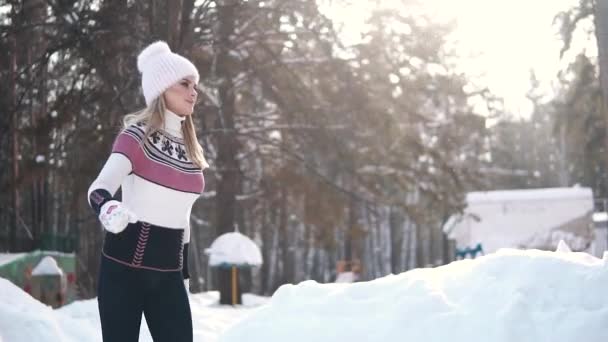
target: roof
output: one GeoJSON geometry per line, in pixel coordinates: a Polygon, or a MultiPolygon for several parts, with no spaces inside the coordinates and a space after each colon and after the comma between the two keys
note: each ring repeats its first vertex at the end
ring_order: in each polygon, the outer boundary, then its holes
{"type": "Polygon", "coordinates": [[[536,200],[573,199],[589,199],[593,197],[591,188],[577,187],[571,187],[569,188],[548,188],[528,189],[506,190],[479,192],[473,192],[467,193],[466,200],[467,204],[478,204],[495,202],[516,201],[536,200]]]}
{"type": "Polygon", "coordinates": [[[0,253],[0,266],[11,263],[12,262],[26,255],[28,253],[0,253]]]}

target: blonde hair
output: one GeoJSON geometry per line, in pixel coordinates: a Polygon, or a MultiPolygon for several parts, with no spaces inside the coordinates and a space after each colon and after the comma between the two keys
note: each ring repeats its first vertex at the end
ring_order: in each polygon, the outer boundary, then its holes
{"type": "MultiPolygon", "coordinates": [[[[145,123],[145,136],[142,143],[146,141],[150,135],[162,128],[164,120],[164,115],[166,108],[165,100],[162,94],[152,101],[148,107],[136,112],[125,115],[123,119],[123,124],[124,128],[134,124],[141,123],[145,123]]],[[[204,155],[203,150],[197,139],[195,127],[191,115],[188,115],[185,120],[182,126],[182,132],[187,154],[190,160],[202,169],[209,167],[204,155]]]]}

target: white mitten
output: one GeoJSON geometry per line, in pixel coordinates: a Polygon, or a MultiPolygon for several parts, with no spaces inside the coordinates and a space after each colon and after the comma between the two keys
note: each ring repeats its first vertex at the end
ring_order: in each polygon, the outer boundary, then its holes
{"type": "Polygon", "coordinates": [[[187,293],[191,292],[190,291],[189,283],[189,279],[185,279],[183,280],[184,282],[185,288],[187,293]]]}
{"type": "Polygon", "coordinates": [[[131,211],[124,206],[121,202],[114,200],[110,200],[101,207],[100,212],[99,219],[107,231],[117,234],[121,232],[126,228],[129,223],[135,223],[138,219],[136,215],[131,211]]]}

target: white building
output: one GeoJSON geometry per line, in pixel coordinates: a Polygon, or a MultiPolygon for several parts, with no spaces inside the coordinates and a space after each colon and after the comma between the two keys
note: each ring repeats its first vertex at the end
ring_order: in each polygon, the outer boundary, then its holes
{"type": "Polygon", "coordinates": [[[591,189],[579,187],[571,188],[555,188],[475,192],[468,193],[466,197],[466,207],[462,215],[454,215],[446,223],[443,228],[448,237],[456,241],[456,247],[460,249],[474,248],[480,243],[485,253],[490,253],[504,247],[513,248],[555,250],[560,240],[564,240],[573,251],[589,251],[594,238],[593,219],[594,203],[591,189]]]}

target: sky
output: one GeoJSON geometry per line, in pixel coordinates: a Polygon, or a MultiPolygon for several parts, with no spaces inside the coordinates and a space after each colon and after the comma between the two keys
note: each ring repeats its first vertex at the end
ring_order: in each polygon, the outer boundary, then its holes
{"type": "MultiPolygon", "coordinates": [[[[536,342],[540,341],[563,342],[608,342],[608,297],[605,292],[608,281],[608,251],[600,259],[585,253],[570,252],[567,246],[561,245],[556,252],[533,250],[502,249],[486,256],[458,261],[444,266],[416,269],[396,275],[390,275],[367,282],[322,284],[311,281],[283,285],[269,298],[245,294],[243,306],[218,306],[218,292],[190,294],[195,342],[313,342],[389,342],[414,341],[437,342],[536,342]]],[[[0,278],[0,342],[50,341],[72,342],[89,341],[102,341],[96,299],[78,301],[56,310],[45,306],[5,279],[0,278]]],[[[147,326],[143,322],[140,337],[141,342],[152,342],[147,326]]]]}
{"type": "MultiPolygon", "coordinates": [[[[462,68],[466,73],[475,77],[477,85],[487,85],[494,94],[504,98],[506,108],[515,115],[525,117],[531,113],[532,105],[524,96],[530,87],[530,70],[534,70],[544,93],[551,94],[557,73],[568,61],[568,55],[560,62],[559,52],[562,46],[557,27],[553,25],[555,15],[576,5],[579,0],[506,0],[426,0],[421,1],[436,18],[442,21],[456,20],[457,25],[453,36],[458,45],[458,50],[462,57],[462,68]]],[[[356,42],[363,27],[365,16],[379,2],[372,0],[353,0],[349,1],[325,0],[323,9],[332,19],[345,28],[342,37],[348,42],[356,42]]],[[[577,33],[573,51],[587,48],[591,56],[596,56],[594,41],[587,41],[582,30],[577,33]]],[[[400,0],[381,0],[382,6],[394,7],[400,0]]]]}

